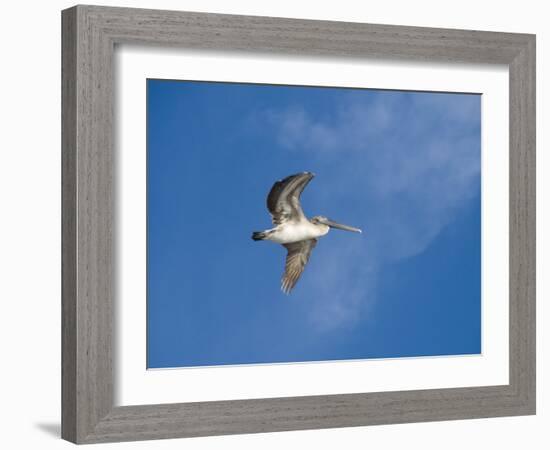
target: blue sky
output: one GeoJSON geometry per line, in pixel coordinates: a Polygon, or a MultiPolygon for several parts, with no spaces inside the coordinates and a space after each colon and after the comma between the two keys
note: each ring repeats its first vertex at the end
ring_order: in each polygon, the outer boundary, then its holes
{"type": "Polygon", "coordinates": [[[148,368],[466,354],[481,353],[481,328],[480,95],[350,89],[148,80],[147,171],[147,338],[148,368]],[[250,239],[251,232],[272,227],[264,199],[275,180],[303,170],[317,174],[302,195],[302,205],[307,216],[322,215],[364,229],[363,235],[334,230],[320,240],[300,281],[289,297],[280,292],[280,279],[284,266],[285,248],[270,242],[255,242],[250,239]]]}

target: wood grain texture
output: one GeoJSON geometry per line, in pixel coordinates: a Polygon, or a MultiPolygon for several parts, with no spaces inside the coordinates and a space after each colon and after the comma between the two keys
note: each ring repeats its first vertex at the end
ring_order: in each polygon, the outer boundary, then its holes
{"type": "Polygon", "coordinates": [[[77,6],[62,12],[62,103],[62,173],[63,232],[62,333],[63,372],[62,383],[62,437],[73,442],[86,443],[322,428],[531,414],[535,413],[535,39],[533,35],[381,25],[86,6],[77,6]],[[115,43],[182,47],[191,49],[297,55],[301,57],[324,56],[335,58],[377,58],[509,65],[510,78],[510,384],[502,386],[280,398],[162,405],[113,406],[113,365],[114,264],[113,241],[114,217],[113,166],[115,159],[113,115],[113,55],[115,43]]]}
{"type": "Polygon", "coordinates": [[[76,322],[76,280],[77,261],[76,256],[76,147],[76,57],[76,10],[72,9],[62,15],[62,33],[63,37],[62,46],[62,436],[72,441],[76,440],[76,364],[77,347],[76,322]]]}
{"type": "Polygon", "coordinates": [[[518,390],[518,395],[535,411],[536,349],[535,345],[536,327],[535,307],[536,299],[536,177],[535,163],[536,159],[536,140],[535,43],[534,38],[524,47],[509,65],[510,79],[510,184],[509,188],[510,202],[510,277],[509,281],[510,301],[510,384],[518,390]]]}

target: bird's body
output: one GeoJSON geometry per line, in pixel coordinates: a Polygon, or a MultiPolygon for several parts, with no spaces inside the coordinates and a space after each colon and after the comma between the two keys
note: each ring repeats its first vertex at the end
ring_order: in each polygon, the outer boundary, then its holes
{"type": "Polygon", "coordinates": [[[293,243],[305,240],[318,238],[328,233],[329,227],[321,224],[317,225],[312,224],[310,221],[304,218],[304,219],[297,221],[288,221],[276,226],[273,230],[268,230],[266,239],[281,244],[293,243]]]}
{"type": "Polygon", "coordinates": [[[252,236],[253,240],[269,240],[283,245],[287,250],[285,270],[282,280],[282,289],[286,294],[291,291],[300,277],[319,238],[327,234],[331,227],[361,233],[360,229],[337,223],[330,220],[323,216],[316,216],[308,220],[302,210],[300,202],[300,195],[305,187],[314,176],[311,172],[304,172],[299,174],[292,175],[275,183],[271,189],[267,198],[267,207],[272,217],[274,228],[260,232],[254,232],[252,236]]]}

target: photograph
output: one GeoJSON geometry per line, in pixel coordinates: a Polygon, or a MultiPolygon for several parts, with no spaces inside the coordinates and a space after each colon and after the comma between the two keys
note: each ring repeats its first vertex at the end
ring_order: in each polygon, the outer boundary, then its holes
{"type": "Polygon", "coordinates": [[[442,1],[320,2],[232,0],[105,0],[97,4],[33,0],[3,3],[2,138],[2,327],[2,449],[66,450],[75,445],[101,450],[354,450],[358,449],[451,450],[536,450],[549,448],[550,390],[544,386],[550,372],[550,307],[541,307],[550,290],[550,241],[543,231],[550,228],[548,131],[550,96],[550,29],[545,2],[442,1]]]}
{"type": "Polygon", "coordinates": [[[481,329],[481,95],[476,93],[429,92],[324,86],[300,86],[149,78],[147,82],[147,369],[361,360],[370,359],[478,355],[482,354],[481,329]]]}

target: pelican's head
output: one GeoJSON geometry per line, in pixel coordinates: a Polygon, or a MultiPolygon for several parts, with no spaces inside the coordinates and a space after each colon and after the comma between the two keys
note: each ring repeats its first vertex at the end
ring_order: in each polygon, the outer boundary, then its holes
{"type": "Polygon", "coordinates": [[[355,232],[362,233],[362,230],[357,228],[335,222],[323,216],[316,216],[311,219],[311,223],[319,227],[324,229],[325,234],[329,232],[329,228],[335,228],[343,230],[355,232]]]}

